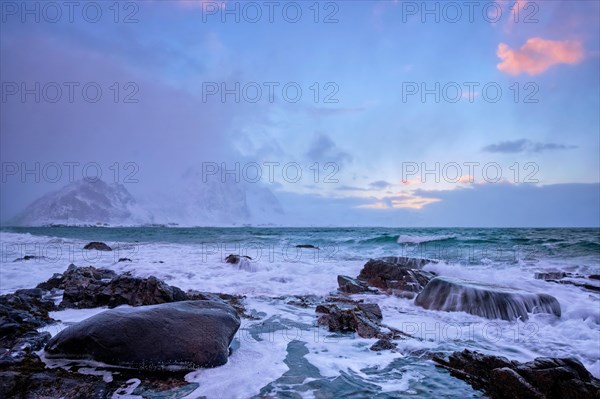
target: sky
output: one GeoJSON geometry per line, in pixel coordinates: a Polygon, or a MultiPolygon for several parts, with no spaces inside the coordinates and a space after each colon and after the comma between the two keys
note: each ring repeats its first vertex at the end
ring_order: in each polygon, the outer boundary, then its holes
{"type": "Polygon", "coordinates": [[[286,224],[347,225],[523,227],[550,226],[600,226],[600,3],[596,1],[372,1],[224,2],[181,0],[134,2],[76,2],[0,1],[0,68],[1,222],[11,219],[34,199],[75,179],[101,173],[104,181],[122,183],[138,199],[149,201],[163,193],[179,193],[189,181],[184,178],[192,169],[204,176],[233,179],[271,189],[289,217],[286,224]]]}

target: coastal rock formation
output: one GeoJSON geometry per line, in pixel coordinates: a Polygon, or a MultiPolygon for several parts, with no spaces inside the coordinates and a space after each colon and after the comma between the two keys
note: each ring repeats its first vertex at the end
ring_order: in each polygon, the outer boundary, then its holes
{"type": "Polygon", "coordinates": [[[41,333],[36,330],[54,321],[49,316],[48,312],[55,309],[54,301],[46,296],[44,291],[40,289],[17,290],[14,294],[0,295],[0,365],[9,365],[21,362],[26,357],[33,352],[41,349],[50,338],[50,334],[46,332],[41,333]]]}
{"type": "Polygon", "coordinates": [[[547,294],[538,294],[523,292],[503,287],[445,277],[436,277],[429,282],[415,300],[415,304],[427,309],[449,311],[461,311],[491,319],[516,320],[528,320],[528,313],[549,313],[561,317],[561,308],[557,299],[547,294]]]}
{"type": "Polygon", "coordinates": [[[125,304],[133,306],[150,305],[184,300],[188,299],[185,293],[178,288],[167,284],[153,276],[146,278],[139,278],[126,274],[118,275],[109,269],[95,268],[91,266],[85,267],[78,267],[71,265],[62,275],[56,274],[44,283],[39,284],[37,288],[50,289],[54,288],[64,290],[63,299],[59,306],[61,308],[89,308],[105,306],[114,307],[125,304]]]}
{"type": "Polygon", "coordinates": [[[216,367],[226,363],[229,353],[229,346],[240,325],[240,318],[232,307],[222,302],[210,301],[186,301],[165,304],[108,310],[67,328],[52,338],[45,349],[48,358],[91,359],[109,364],[151,370],[168,371],[191,370],[202,367],[216,367]]]}
{"type": "Polygon", "coordinates": [[[600,292],[600,283],[597,281],[600,280],[600,276],[594,275],[585,276],[580,274],[561,272],[539,272],[534,275],[535,279],[543,280],[548,282],[573,285],[591,291],[600,292]]]}
{"type": "Polygon", "coordinates": [[[84,247],[85,250],[91,250],[108,251],[112,251],[112,248],[106,244],[102,242],[91,242],[87,244],[84,247]]]}
{"type": "Polygon", "coordinates": [[[382,318],[381,310],[377,304],[369,304],[353,302],[322,303],[316,307],[316,312],[323,314],[318,318],[318,323],[322,325],[326,325],[331,332],[356,332],[360,337],[367,338],[377,337],[380,333],[380,322],[382,318]]]}
{"type": "Polygon", "coordinates": [[[244,270],[248,271],[253,272],[257,271],[256,264],[251,262],[252,258],[248,256],[244,255],[230,254],[225,258],[225,262],[231,264],[238,266],[238,270],[244,270]]]}
{"type": "MultiPolygon", "coordinates": [[[[435,276],[433,273],[421,270],[424,265],[433,261],[422,259],[399,257],[387,257],[379,259],[371,259],[366,263],[358,276],[359,281],[369,286],[378,288],[390,294],[412,297],[423,289],[426,284],[435,276]]],[[[357,287],[352,287],[349,289],[354,289],[357,287]]]]}
{"type": "Polygon", "coordinates": [[[493,399],[529,398],[534,399],[557,399],[570,398],[579,399],[600,397],[600,380],[593,377],[577,359],[571,358],[537,358],[532,361],[524,363],[509,360],[503,357],[485,355],[477,352],[472,352],[466,349],[461,352],[454,352],[447,360],[437,357],[432,359],[442,367],[450,371],[451,375],[466,381],[475,388],[482,390],[493,399]]]}
{"type": "Polygon", "coordinates": [[[397,344],[393,342],[390,338],[385,337],[380,339],[376,342],[370,347],[370,350],[374,351],[391,350],[396,348],[397,344]]]}
{"type": "Polygon", "coordinates": [[[360,293],[375,292],[375,290],[370,289],[367,285],[360,281],[347,276],[342,275],[338,275],[337,279],[339,288],[338,288],[340,292],[352,294],[360,293]]]}

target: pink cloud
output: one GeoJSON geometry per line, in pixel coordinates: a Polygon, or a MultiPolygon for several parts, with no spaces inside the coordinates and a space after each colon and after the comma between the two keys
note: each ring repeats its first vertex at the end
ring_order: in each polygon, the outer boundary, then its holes
{"type": "Polygon", "coordinates": [[[517,75],[522,73],[526,73],[530,75],[536,75],[545,71],[554,65],[561,64],[576,64],[582,61],[584,57],[584,53],[582,43],[576,40],[556,41],[537,38],[530,38],[526,42],[519,50],[511,50],[507,44],[501,43],[498,48],[497,55],[502,61],[496,66],[500,71],[512,75],[517,75]]]}

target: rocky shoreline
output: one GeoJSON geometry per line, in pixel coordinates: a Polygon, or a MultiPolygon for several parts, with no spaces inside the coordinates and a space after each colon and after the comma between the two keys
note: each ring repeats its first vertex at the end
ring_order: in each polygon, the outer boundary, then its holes
{"type": "MultiPolygon", "coordinates": [[[[55,275],[35,288],[22,290],[0,297],[0,397],[36,398],[49,397],[82,398],[108,398],[119,392],[133,392],[144,397],[182,397],[192,392],[199,384],[184,381],[185,372],[201,367],[217,367],[227,362],[232,340],[240,325],[240,319],[257,319],[244,308],[244,297],[224,294],[193,291],[185,292],[154,277],[142,278],[90,266],[80,267],[71,264],[64,273],[55,275]],[[90,309],[100,307],[110,309],[68,327],[53,337],[39,329],[57,322],[48,312],[70,309],[90,309]],[[75,361],[68,367],[48,367],[46,361],[54,358],[70,360],[84,359],[99,361],[118,368],[110,377],[80,373],[75,361]]],[[[355,334],[362,338],[377,338],[376,342],[368,348],[373,351],[395,351],[398,341],[412,337],[386,324],[378,303],[366,303],[354,294],[392,295],[415,300],[415,304],[424,308],[451,311],[463,311],[491,319],[526,320],[529,314],[541,312],[560,317],[560,303],[550,295],[519,292],[505,288],[454,279],[450,281],[422,269],[430,260],[395,257],[368,260],[357,277],[338,276],[338,291],[327,296],[296,297],[288,304],[314,310],[317,323],[332,333],[355,334]]],[[[563,398],[567,392],[573,398],[600,398],[600,383],[574,358],[539,358],[525,364],[466,350],[449,354],[429,354],[436,364],[493,398],[563,398]]],[[[243,261],[239,256],[232,255],[233,264],[243,261]]]]}

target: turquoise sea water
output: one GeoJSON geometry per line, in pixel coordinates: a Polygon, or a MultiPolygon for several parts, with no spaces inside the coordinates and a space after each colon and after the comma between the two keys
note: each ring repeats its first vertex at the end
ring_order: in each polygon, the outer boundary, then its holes
{"type": "MultiPolygon", "coordinates": [[[[435,366],[430,359],[432,353],[446,355],[466,348],[522,361],[541,356],[560,357],[575,356],[596,376],[600,376],[600,294],[571,284],[559,284],[536,279],[535,272],[562,271],[577,277],[600,273],[600,229],[482,229],[304,228],[243,227],[233,228],[122,227],[59,227],[17,228],[5,227],[0,230],[0,294],[31,287],[57,273],[63,272],[70,263],[103,267],[144,277],[152,275],[181,288],[243,295],[246,308],[257,320],[244,320],[234,343],[235,349],[226,366],[189,373],[185,379],[198,385],[190,397],[235,398],[265,397],[306,398],[366,397],[381,398],[410,397],[431,398],[482,397],[481,393],[435,366]],[[337,274],[356,276],[368,259],[385,256],[408,256],[438,260],[425,268],[438,274],[521,290],[554,295],[561,305],[562,318],[536,313],[527,321],[490,320],[460,312],[431,311],[416,306],[412,299],[383,295],[359,295],[354,298],[379,304],[386,325],[411,333],[415,339],[400,340],[396,351],[373,352],[368,349],[375,339],[364,339],[352,334],[331,334],[317,325],[314,307],[303,308],[288,304],[298,295],[323,297],[337,290],[337,274]],[[248,269],[239,269],[223,261],[230,252],[252,256],[248,269]],[[86,251],[82,248],[89,241],[104,241],[113,248],[112,252],[86,251]],[[29,261],[14,261],[26,255],[39,256],[29,261]],[[318,248],[297,248],[296,245],[311,245],[318,248]],[[125,256],[132,262],[117,262],[125,256]]],[[[80,314],[58,312],[53,317],[67,322],[49,329],[53,334],[70,322],[88,317],[85,311],[80,314]]]]}

